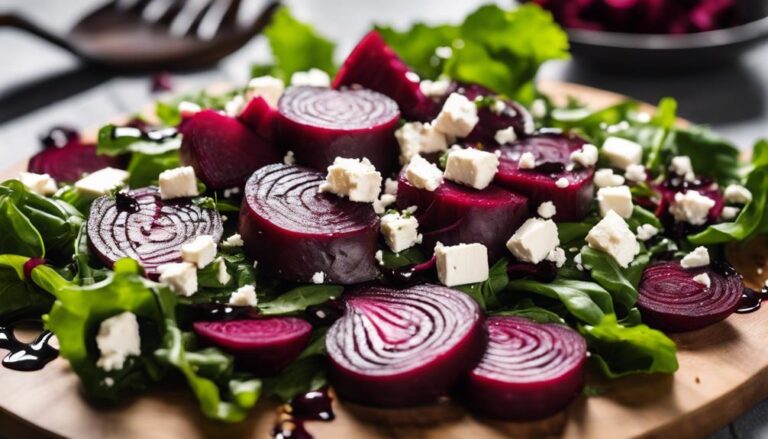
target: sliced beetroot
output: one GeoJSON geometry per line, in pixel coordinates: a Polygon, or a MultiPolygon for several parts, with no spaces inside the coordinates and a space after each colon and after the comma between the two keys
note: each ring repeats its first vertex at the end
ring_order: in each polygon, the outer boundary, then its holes
{"type": "Polygon", "coordinates": [[[239,116],[239,120],[264,140],[272,144],[277,144],[277,132],[278,114],[277,110],[269,105],[265,99],[257,96],[248,102],[239,116]]]}
{"type": "Polygon", "coordinates": [[[501,145],[495,139],[497,131],[512,127],[518,139],[532,134],[534,129],[534,122],[532,117],[525,107],[514,101],[503,99],[490,90],[478,85],[457,85],[455,91],[466,96],[470,101],[479,98],[488,98],[492,101],[504,103],[497,108],[493,103],[481,106],[478,110],[478,123],[469,135],[462,142],[476,146],[493,147],[501,145]]]}
{"type": "Polygon", "coordinates": [[[475,301],[463,293],[437,285],[424,284],[399,290],[376,286],[364,287],[347,297],[345,315],[331,326],[326,336],[326,346],[330,362],[330,379],[340,398],[362,404],[381,407],[406,407],[429,403],[448,393],[463,373],[467,372],[479,358],[483,349],[485,336],[482,326],[482,314],[475,301]]]}
{"type": "Polygon", "coordinates": [[[239,366],[248,371],[260,376],[273,375],[279,372],[295,360],[308,344],[313,326],[301,319],[292,317],[279,317],[251,320],[237,320],[209,322],[205,321],[195,322],[193,326],[196,335],[207,343],[218,347],[234,356],[239,366]]]}
{"type": "Polygon", "coordinates": [[[488,334],[488,344],[484,355],[478,365],[469,373],[466,388],[467,402],[471,410],[485,417],[508,420],[535,420],[550,416],[565,408],[580,394],[584,384],[584,368],[587,356],[586,342],[578,333],[563,325],[536,323],[519,317],[489,317],[486,322],[488,334]]]}
{"type": "Polygon", "coordinates": [[[103,196],[93,202],[87,224],[88,241],[92,250],[104,264],[110,267],[119,259],[127,257],[133,258],[141,264],[147,276],[154,279],[158,277],[157,269],[161,264],[181,261],[181,246],[199,235],[211,235],[217,243],[223,234],[222,220],[217,211],[197,206],[188,198],[169,200],[162,200],[157,189],[151,187],[120,193],[115,197],[103,196]]]}
{"type": "Polygon", "coordinates": [[[302,167],[277,164],[260,168],[247,182],[240,217],[239,229],[245,244],[246,251],[258,262],[259,269],[283,279],[300,282],[311,282],[320,276],[325,283],[352,284],[374,279],[378,273],[375,255],[378,249],[379,221],[370,204],[353,202],[332,194],[318,193],[319,186],[324,180],[324,173],[302,167]]]}
{"type": "Polygon", "coordinates": [[[395,101],[406,119],[410,120],[431,121],[439,111],[438,105],[428,97],[422,93],[418,78],[385,42],[379,33],[371,30],[358,44],[346,59],[333,81],[332,87],[338,89],[344,86],[351,86],[358,85],[382,93],[395,101]]]}
{"type": "Polygon", "coordinates": [[[382,173],[388,173],[395,168],[399,147],[394,136],[400,116],[396,103],[381,93],[365,89],[349,90],[334,90],[325,88],[301,86],[289,88],[279,100],[279,138],[285,149],[293,151],[298,163],[322,170],[331,165],[336,157],[367,159],[382,173]]]}
{"type": "Polygon", "coordinates": [[[718,185],[710,180],[700,178],[694,181],[685,181],[684,179],[673,177],[655,186],[660,195],[656,207],[656,216],[660,218],[665,227],[666,232],[674,236],[683,238],[688,235],[702,230],[709,225],[719,221],[725,206],[724,197],[718,185]],[[675,195],[678,193],[685,193],[690,190],[694,190],[707,197],[715,201],[715,204],[710,210],[707,216],[707,223],[697,226],[684,222],[676,222],[669,211],[670,207],[675,203],[675,195]]]}
{"type": "Polygon", "coordinates": [[[96,155],[96,145],[81,142],[78,136],[74,136],[61,145],[60,140],[51,140],[46,149],[36,154],[29,160],[27,171],[40,174],[48,174],[59,182],[74,183],[87,173],[91,173],[107,167],[120,168],[125,168],[125,157],[112,157],[104,155],[96,155]]]}
{"type": "Polygon", "coordinates": [[[481,191],[447,181],[432,192],[412,186],[402,173],[398,181],[397,204],[402,209],[417,205],[415,214],[419,223],[419,231],[423,236],[423,245],[430,251],[438,241],[446,245],[477,242],[486,246],[489,251],[489,257],[494,260],[503,255],[506,249],[506,242],[509,238],[528,216],[528,200],[524,197],[495,186],[490,186],[481,191]]]}
{"type": "Polygon", "coordinates": [[[733,269],[722,264],[715,264],[710,266],[684,270],[678,261],[665,261],[651,264],[644,270],[639,287],[639,295],[637,305],[645,322],[650,326],[667,331],[681,332],[701,328],[723,320],[735,311],[739,306],[744,286],[741,276],[733,269]],[[694,277],[703,273],[707,274],[711,283],[709,287],[696,281],[694,277]]]}
{"type": "Polygon", "coordinates": [[[205,184],[214,189],[224,189],[242,186],[250,175],[257,169],[265,165],[282,161],[283,155],[271,144],[262,139],[239,121],[213,110],[203,110],[184,123],[181,151],[182,160],[195,169],[196,174],[205,184]]]}
{"type": "Polygon", "coordinates": [[[510,145],[501,147],[500,163],[495,181],[499,185],[528,197],[531,209],[535,209],[543,202],[550,201],[554,203],[557,212],[554,218],[557,221],[577,221],[585,216],[593,196],[593,185],[594,167],[569,170],[571,153],[581,149],[587,141],[577,136],[568,136],[557,134],[540,134],[520,140],[510,145]],[[528,151],[535,157],[536,169],[519,169],[518,162],[521,155],[528,151]],[[559,187],[557,183],[563,177],[569,184],[565,187],[559,187]]]}

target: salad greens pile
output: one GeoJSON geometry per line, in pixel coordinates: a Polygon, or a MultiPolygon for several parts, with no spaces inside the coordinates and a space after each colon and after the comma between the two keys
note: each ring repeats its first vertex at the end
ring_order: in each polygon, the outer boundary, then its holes
{"type": "MultiPolygon", "coordinates": [[[[643,324],[636,306],[641,273],[655,254],[686,251],[696,246],[743,242],[768,231],[768,141],[757,142],[750,162],[741,166],[737,147],[703,127],[677,125],[675,100],[663,99],[654,115],[645,114],[638,103],[629,101],[595,111],[574,100],[560,106],[536,91],[534,80],[537,70],[547,60],[568,58],[567,36],[548,13],[530,4],[511,11],[484,5],[459,24],[431,26],[419,23],[403,31],[380,25],[376,28],[399,56],[423,78],[443,77],[480,84],[542,111],[533,111],[538,128],[555,128],[578,133],[597,146],[610,136],[627,138],[643,145],[645,166],[652,175],[666,176],[665,164],[672,156],[689,155],[696,170],[721,185],[742,182],[755,196],[733,221],[717,224],[680,240],[664,238],[649,247],[641,242],[641,252],[627,268],[620,267],[610,255],[585,246],[585,235],[600,219],[595,206],[582,222],[558,224],[561,244],[568,256],[554,281],[546,283],[527,278],[511,279],[506,258],[493,265],[488,281],[457,288],[474,298],[491,315],[510,315],[573,326],[586,338],[592,359],[608,378],[635,373],[674,373],[678,367],[675,344],[666,335],[643,324]]],[[[311,343],[294,363],[276,377],[261,380],[235,369],[232,357],[215,348],[200,348],[190,328],[192,305],[225,300],[235,288],[256,284],[258,299],[257,311],[264,315],[299,315],[344,293],[342,286],[289,284],[264,278],[239,249],[221,246],[217,260],[225,267],[229,280],[220,282],[218,262],[198,272],[200,290],[194,296],[179,298],[164,285],[145,279],[137,262],[124,258],[109,271],[91,256],[83,229],[91,199],[68,185],[49,198],[29,192],[17,179],[0,183],[0,322],[13,322],[26,317],[41,317],[58,338],[62,354],[80,377],[89,398],[114,403],[173,375],[185,379],[207,417],[232,422],[241,421],[263,394],[284,399],[325,385],[324,328],[315,329],[311,343]],[[98,353],[93,336],[102,321],[126,310],[139,316],[142,355],[129,359],[123,369],[107,372],[96,366],[98,353]],[[46,263],[25,274],[24,267],[31,258],[46,258],[46,263]]],[[[264,32],[272,48],[273,64],[253,66],[253,76],[268,74],[288,80],[294,72],[315,68],[334,74],[334,44],[281,8],[264,32]]],[[[98,134],[99,154],[127,156],[130,187],[156,184],[160,172],[179,166],[180,134],[152,138],[106,124],[98,134]]],[[[203,92],[156,103],[156,120],[147,121],[159,131],[179,124],[178,101],[191,101],[205,108],[222,109],[241,88],[218,96],[203,92]]],[[[197,202],[226,214],[239,211],[236,197],[208,190],[197,202]]],[[[416,248],[396,254],[384,251],[383,264],[393,269],[429,259],[416,248]]],[[[644,223],[663,228],[655,214],[637,205],[628,223],[633,230],[644,223]]],[[[634,186],[635,196],[649,190],[646,184],[634,186]]],[[[234,221],[228,222],[228,234],[234,233],[234,221]]]]}

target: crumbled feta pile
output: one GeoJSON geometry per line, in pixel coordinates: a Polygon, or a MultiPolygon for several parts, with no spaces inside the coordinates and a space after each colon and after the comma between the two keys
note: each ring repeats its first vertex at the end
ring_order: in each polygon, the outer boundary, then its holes
{"type": "Polygon", "coordinates": [[[295,156],[294,152],[290,150],[289,149],[283,159],[283,163],[287,165],[293,165],[296,163],[295,156]]]}
{"type": "Polygon", "coordinates": [[[180,296],[188,297],[197,292],[198,287],[197,270],[194,264],[187,262],[173,263],[164,264],[158,267],[158,271],[160,274],[159,281],[167,286],[175,293],[180,296]]]}
{"type": "Polygon", "coordinates": [[[479,120],[477,113],[477,106],[465,96],[458,93],[452,93],[445,102],[441,111],[436,118],[433,123],[436,129],[447,135],[458,137],[466,137],[474,128],[479,120]]]}
{"type": "Polygon", "coordinates": [[[725,206],[722,211],[721,213],[721,217],[722,219],[727,221],[731,221],[737,217],[741,210],[740,208],[731,206],[725,206]]]}
{"type": "Polygon", "coordinates": [[[518,169],[535,169],[536,165],[535,163],[535,159],[534,155],[530,152],[525,152],[520,155],[518,162],[518,169]]]}
{"type": "Polygon", "coordinates": [[[711,280],[708,274],[706,273],[702,273],[693,277],[693,280],[698,283],[708,288],[711,286],[711,280]]]}
{"type": "Polygon", "coordinates": [[[39,195],[46,196],[53,195],[57,190],[57,185],[55,180],[48,174],[39,174],[27,172],[21,172],[19,175],[19,181],[30,191],[39,195]]]}
{"type": "Polygon", "coordinates": [[[229,300],[229,304],[237,306],[250,306],[252,307],[256,306],[258,302],[256,293],[254,285],[245,285],[232,293],[229,300]]]}
{"type": "Polygon", "coordinates": [[[496,131],[494,138],[496,142],[502,145],[513,142],[517,140],[517,136],[513,127],[508,127],[501,130],[496,131]]]}
{"type": "Polygon", "coordinates": [[[561,177],[557,179],[555,183],[556,187],[563,189],[569,187],[570,183],[568,179],[564,177],[561,177]]]}
{"type": "Polygon", "coordinates": [[[629,165],[641,163],[643,150],[641,145],[635,142],[625,139],[617,137],[608,137],[603,144],[602,149],[602,154],[609,162],[612,166],[625,171],[629,165]]]}
{"type": "Polygon", "coordinates": [[[166,170],[159,174],[159,179],[160,195],[163,200],[186,197],[194,197],[199,195],[199,191],[196,177],[194,169],[189,166],[166,170]]]}
{"type": "Polygon", "coordinates": [[[398,253],[413,246],[421,241],[421,235],[418,234],[418,220],[413,216],[408,214],[404,215],[397,213],[385,214],[381,219],[381,231],[387,244],[393,252],[398,253]]]}
{"type": "Polygon", "coordinates": [[[331,81],[330,76],[324,71],[316,68],[312,68],[307,71],[294,72],[291,77],[291,85],[296,86],[330,87],[331,81]]]}
{"type": "Polygon", "coordinates": [[[449,80],[441,79],[435,81],[429,80],[422,80],[419,86],[422,93],[428,97],[433,98],[438,98],[442,97],[447,94],[451,84],[449,80]]]}
{"type": "Polygon", "coordinates": [[[677,156],[672,159],[669,168],[671,172],[683,178],[687,181],[691,181],[695,180],[695,175],[690,158],[691,157],[685,156],[677,156]]]}
{"type": "Polygon", "coordinates": [[[628,181],[638,183],[643,182],[647,180],[647,173],[645,168],[643,165],[635,164],[627,166],[626,171],[624,176],[628,181]]]}
{"type": "Polygon", "coordinates": [[[384,188],[384,192],[387,194],[393,195],[397,195],[398,187],[398,181],[390,178],[387,178],[385,181],[384,188]]]}
{"type": "Polygon", "coordinates": [[[659,229],[654,226],[650,224],[644,224],[637,227],[637,231],[636,235],[638,240],[642,241],[646,241],[652,238],[658,234],[659,229]]]}
{"type": "Polygon", "coordinates": [[[221,285],[225,285],[229,283],[231,279],[231,277],[227,269],[227,267],[223,257],[218,257],[215,262],[217,266],[217,280],[221,285]]]}
{"type": "Polygon", "coordinates": [[[535,264],[539,263],[547,257],[560,243],[556,224],[550,219],[531,218],[521,225],[508,241],[506,245],[509,250],[518,260],[535,264]]]}
{"type": "Polygon", "coordinates": [[[443,172],[434,164],[429,162],[419,155],[415,155],[405,169],[405,177],[414,187],[431,191],[435,190],[443,183],[443,172]]]}
{"type": "Polygon", "coordinates": [[[217,252],[217,244],[211,235],[201,235],[181,246],[182,259],[183,261],[195,264],[200,269],[204,268],[214,260],[217,252]]]}
{"type": "Polygon", "coordinates": [[[97,197],[104,195],[117,188],[125,184],[129,176],[128,172],[124,170],[108,167],[92,173],[76,182],[74,186],[79,191],[84,194],[97,197]]]}
{"type": "Polygon", "coordinates": [[[623,185],[625,181],[624,177],[619,175],[615,175],[613,170],[609,168],[604,168],[596,171],[594,175],[594,180],[595,185],[599,188],[614,187],[623,185]]]}
{"type": "Polygon", "coordinates": [[[448,148],[448,140],[445,134],[439,131],[431,123],[412,122],[408,122],[395,131],[395,136],[400,146],[400,158],[401,164],[406,164],[415,156],[419,154],[425,154],[443,151],[448,148]]]}
{"type": "Polygon", "coordinates": [[[749,203],[752,199],[752,193],[746,188],[740,185],[730,184],[724,191],[724,201],[729,204],[745,204],[749,203]]]}
{"type": "Polygon", "coordinates": [[[315,272],[312,277],[311,280],[313,284],[323,284],[325,280],[325,273],[321,271],[319,272],[315,272]]]}
{"type": "Polygon", "coordinates": [[[232,248],[237,247],[241,247],[245,244],[240,234],[234,234],[224,240],[222,244],[223,246],[232,248]]]}
{"type": "Polygon", "coordinates": [[[377,200],[381,190],[382,176],[375,168],[367,158],[360,160],[337,157],[332,165],[328,167],[328,172],[325,183],[321,184],[320,191],[333,193],[340,196],[349,198],[351,201],[372,203],[377,200]]]}
{"type": "Polygon", "coordinates": [[[584,144],[581,150],[576,151],[572,152],[570,158],[572,162],[585,168],[594,166],[598,160],[598,150],[596,146],[591,144],[584,144]]]}
{"type": "Polygon", "coordinates": [[[467,149],[460,149],[451,151],[448,156],[444,176],[448,180],[469,186],[479,190],[486,188],[491,182],[495,176],[499,165],[499,159],[495,154],[468,147],[467,149]]]}
{"type": "Polygon", "coordinates": [[[626,220],[631,217],[634,207],[630,190],[628,186],[618,186],[616,187],[607,187],[599,189],[597,193],[597,198],[601,216],[606,216],[609,211],[613,211],[626,220]]]}
{"type": "Polygon", "coordinates": [[[705,196],[694,190],[689,190],[684,193],[676,193],[674,199],[674,203],[670,206],[669,211],[673,216],[676,222],[686,222],[695,225],[702,225],[706,223],[710,209],[715,206],[716,202],[710,198],[705,196]]]}
{"type": "Polygon", "coordinates": [[[284,91],[285,87],[284,82],[280,79],[268,75],[266,76],[252,78],[248,83],[246,91],[246,96],[248,100],[258,97],[262,98],[272,107],[277,107],[278,102],[284,91]]]}
{"type": "Polygon", "coordinates": [[[691,252],[684,257],[682,259],[680,263],[682,268],[687,269],[691,268],[695,268],[707,266],[710,264],[710,257],[707,247],[699,246],[691,252]]]}
{"type": "Polygon", "coordinates": [[[96,344],[100,353],[100,356],[97,361],[97,366],[107,372],[122,369],[128,357],[141,355],[139,327],[137,317],[134,313],[127,311],[109,318],[101,322],[96,338],[96,344]]]}
{"type": "Polygon", "coordinates": [[[561,268],[565,263],[567,258],[566,257],[565,252],[561,247],[557,247],[551,251],[550,251],[546,258],[549,261],[554,262],[557,268],[561,268]]]}
{"type": "Polygon", "coordinates": [[[435,249],[436,263],[439,281],[449,287],[454,286],[482,282],[488,279],[489,275],[489,271],[487,249],[484,245],[478,243],[462,244],[451,246],[436,245],[435,249]]]}
{"type": "Polygon", "coordinates": [[[587,234],[586,240],[589,247],[602,251],[612,256],[621,267],[627,268],[634,258],[640,251],[640,247],[635,236],[631,231],[623,218],[613,211],[609,211],[602,220],[595,225],[587,234]]]}
{"type": "Polygon", "coordinates": [[[373,202],[372,206],[375,213],[380,215],[385,213],[388,206],[393,205],[396,201],[396,196],[391,194],[383,193],[379,199],[373,202]]]}
{"type": "Polygon", "coordinates": [[[555,216],[557,212],[556,207],[552,201],[548,201],[541,203],[537,209],[537,213],[541,218],[549,219],[555,216]]]}

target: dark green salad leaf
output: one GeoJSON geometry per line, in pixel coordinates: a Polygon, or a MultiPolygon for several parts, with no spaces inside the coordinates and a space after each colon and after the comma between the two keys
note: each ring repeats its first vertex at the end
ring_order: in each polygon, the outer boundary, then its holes
{"type": "Polygon", "coordinates": [[[29,261],[29,257],[5,254],[0,256],[0,325],[11,323],[27,318],[38,318],[49,310],[53,302],[53,297],[24,276],[24,265],[29,261]]]}
{"type": "Polygon", "coordinates": [[[489,278],[483,282],[455,287],[459,290],[462,291],[473,298],[480,306],[484,310],[498,308],[501,304],[498,296],[507,286],[509,279],[507,272],[508,261],[502,258],[491,267],[489,271],[489,278]]]}
{"type": "Polygon", "coordinates": [[[307,307],[324,303],[331,299],[339,297],[343,291],[343,287],[332,285],[306,285],[295,288],[281,295],[274,299],[259,305],[260,311],[266,315],[280,315],[297,313],[306,309],[307,307]]]}
{"type": "Polygon", "coordinates": [[[572,315],[581,321],[592,324],[599,324],[606,314],[613,313],[613,302],[610,293],[596,283],[584,281],[559,278],[550,283],[543,283],[533,280],[513,280],[509,282],[507,289],[511,294],[518,292],[525,292],[537,294],[554,299],[559,300],[572,315]]]}
{"type": "Polygon", "coordinates": [[[446,47],[452,52],[451,46],[456,39],[460,37],[460,31],[458,26],[446,25],[429,26],[423,23],[416,23],[409,30],[400,32],[391,27],[383,26],[376,26],[376,30],[380,33],[389,46],[393,48],[401,59],[412,69],[422,77],[427,78],[436,78],[443,72],[445,59],[438,56],[436,51],[441,47],[446,47]]]}
{"type": "Polygon", "coordinates": [[[648,262],[647,258],[637,258],[631,264],[635,270],[621,268],[613,257],[603,252],[588,247],[581,250],[582,264],[589,272],[593,280],[608,291],[612,295],[614,306],[619,310],[621,315],[626,314],[636,303],[638,294],[637,287],[639,283],[639,277],[631,273],[641,272],[648,262]],[[639,263],[639,269],[635,265],[639,263]]]}

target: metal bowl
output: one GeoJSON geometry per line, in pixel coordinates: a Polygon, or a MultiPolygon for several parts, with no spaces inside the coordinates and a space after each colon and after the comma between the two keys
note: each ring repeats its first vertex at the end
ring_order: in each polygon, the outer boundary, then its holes
{"type": "Polygon", "coordinates": [[[764,0],[743,0],[738,3],[743,17],[747,17],[746,24],[719,30],[681,35],[649,34],[638,34],[571,29],[567,29],[574,58],[606,69],[658,74],[676,73],[716,68],[731,64],[739,58],[742,54],[768,38],[768,2],[764,0]]]}

